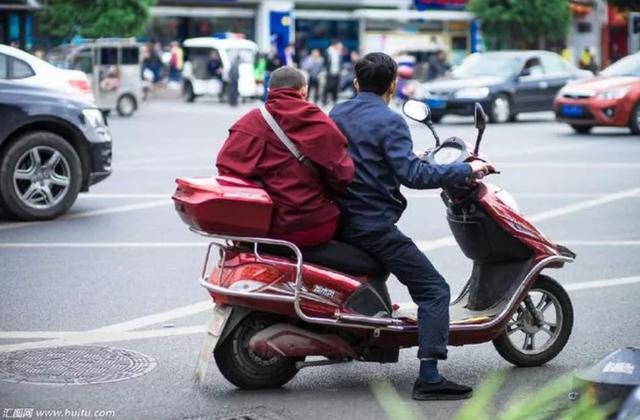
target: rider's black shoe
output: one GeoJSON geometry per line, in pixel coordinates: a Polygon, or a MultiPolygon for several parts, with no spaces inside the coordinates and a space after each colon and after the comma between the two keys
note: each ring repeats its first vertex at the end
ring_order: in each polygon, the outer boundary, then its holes
{"type": "Polygon", "coordinates": [[[422,401],[431,400],[456,400],[467,399],[472,396],[472,388],[467,386],[457,384],[442,377],[440,382],[436,383],[425,383],[418,379],[416,381],[413,388],[413,392],[412,396],[414,400],[422,401]]]}

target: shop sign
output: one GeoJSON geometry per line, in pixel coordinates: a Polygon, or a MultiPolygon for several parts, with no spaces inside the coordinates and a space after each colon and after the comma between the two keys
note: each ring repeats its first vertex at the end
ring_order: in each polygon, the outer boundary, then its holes
{"type": "Polygon", "coordinates": [[[417,10],[434,9],[464,10],[469,0],[414,0],[414,5],[417,10]]]}

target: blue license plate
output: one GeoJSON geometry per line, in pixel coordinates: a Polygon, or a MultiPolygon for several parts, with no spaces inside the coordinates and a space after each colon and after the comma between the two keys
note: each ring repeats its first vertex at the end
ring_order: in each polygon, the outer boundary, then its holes
{"type": "Polygon", "coordinates": [[[427,99],[427,104],[430,108],[435,109],[441,109],[446,108],[447,103],[446,100],[442,99],[427,99]]]}
{"type": "Polygon", "coordinates": [[[562,105],[561,110],[562,115],[569,117],[582,117],[584,114],[584,110],[583,106],[575,105],[562,105]]]}

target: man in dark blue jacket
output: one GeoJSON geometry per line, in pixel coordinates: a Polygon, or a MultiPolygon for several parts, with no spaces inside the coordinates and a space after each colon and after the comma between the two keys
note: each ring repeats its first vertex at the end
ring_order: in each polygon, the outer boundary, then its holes
{"type": "Polygon", "coordinates": [[[416,189],[440,188],[446,185],[468,182],[473,178],[480,178],[491,171],[491,166],[484,162],[460,163],[445,165],[429,165],[414,154],[410,132],[403,117],[387,107],[395,89],[397,65],[391,57],[382,53],[369,53],[355,66],[357,95],[355,99],[337,105],[329,114],[349,141],[348,150],[355,164],[355,176],[346,193],[337,199],[342,212],[341,239],[362,249],[377,259],[407,287],[418,308],[420,374],[414,385],[413,398],[418,400],[461,399],[471,397],[472,388],[450,382],[438,374],[437,359],[446,359],[448,336],[450,291],[447,283],[413,241],[395,226],[407,204],[399,189],[401,185],[416,189]]]}

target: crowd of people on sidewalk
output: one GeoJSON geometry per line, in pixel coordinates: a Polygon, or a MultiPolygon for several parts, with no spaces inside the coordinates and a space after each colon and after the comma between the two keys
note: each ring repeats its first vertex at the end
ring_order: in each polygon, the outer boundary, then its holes
{"type": "Polygon", "coordinates": [[[315,103],[321,103],[325,105],[332,103],[337,103],[339,93],[351,89],[355,75],[354,71],[355,63],[360,56],[357,50],[347,50],[340,41],[334,40],[325,51],[318,48],[296,50],[293,44],[286,46],[280,54],[274,45],[268,52],[257,54],[254,66],[254,72],[257,82],[262,84],[264,88],[263,99],[266,99],[266,94],[268,87],[271,73],[282,66],[291,66],[303,71],[308,80],[309,98],[315,103]]]}
{"type": "MultiPolygon", "coordinates": [[[[315,103],[329,104],[336,103],[341,92],[348,91],[353,95],[353,81],[355,77],[355,64],[360,57],[358,50],[347,50],[339,40],[333,40],[327,49],[314,48],[310,50],[304,49],[297,50],[292,43],[279,51],[274,44],[267,52],[257,53],[253,64],[253,74],[256,84],[262,87],[262,99],[265,101],[271,73],[282,66],[292,66],[304,72],[309,82],[309,98],[315,103]]],[[[150,86],[162,83],[177,86],[182,82],[182,73],[184,68],[185,56],[182,48],[179,43],[174,41],[167,48],[158,43],[147,43],[143,46],[141,75],[146,84],[150,86]]],[[[215,50],[210,52],[206,66],[209,78],[219,80],[221,85],[219,101],[227,101],[232,105],[237,104],[238,94],[237,90],[239,60],[232,58],[230,68],[225,72],[223,61],[215,50]]]]}

